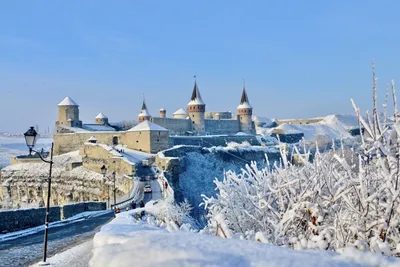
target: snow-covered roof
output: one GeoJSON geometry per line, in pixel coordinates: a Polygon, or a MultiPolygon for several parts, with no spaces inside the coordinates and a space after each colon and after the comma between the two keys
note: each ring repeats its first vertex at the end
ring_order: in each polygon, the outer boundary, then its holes
{"type": "Polygon", "coordinates": [[[143,109],[145,110],[142,110],[138,116],[141,117],[150,117],[151,116],[147,109],[143,109]]]}
{"type": "Polygon", "coordinates": [[[130,129],[127,131],[168,131],[167,129],[160,126],[147,120],[146,120],[130,129]]]}
{"type": "Polygon", "coordinates": [[[95,118],[98,119],[104,119],[109,118],[107,116],[100,112],[95,118]]]}
{"type": "Polygon", "coordinates": [[[64,100],[59,103],[58,106],[80,106],[68,96],[64,99],[64,100]]]}
{"type": "Polygon", "coordinates": [[[90,141],[97,141],[97,139],[93,136],[92,136],[87,140],[90,141]]]}
{"type": "Polygon", "coordinates": [[[250,109],[253,107],[247,102],[245,102],[241,104],[236,108],[239,109],[244,109],[245,108],[250,109]]]}
{"type": "Polygon", "coordinates": [[[191,99],[188,105],[205,105],[205,104],[202,99],[196,82],[195,83],[193,90],[191,99]]]}
{"type": "Polygon", "coordinates": [[[162,108],[158,111],[167,111],[163,108],[162,108]]]}
{"type": "Polygon", "coordinates": [[[82,127],[87,130],[90,131],[115,131],[115,129],[114,128],[107,125],[93,124],[83,124],[82,127]]]}
{"type": "Polygon", "coordinates": [[[248,97],[246,91],[246,90],[244,87],[243,90],[241,98],[240,105],[239,104],[238,109],[242,109],[245,108],[250,109],[252,108],[249,102],[248,97]]]}
{"type": "Polygon", "coordinates": [[[175,112],[174,111],[173,115],[187,115],[187,113],[185,112],[186,111],[181,108],[179,109],[175,112]]]}

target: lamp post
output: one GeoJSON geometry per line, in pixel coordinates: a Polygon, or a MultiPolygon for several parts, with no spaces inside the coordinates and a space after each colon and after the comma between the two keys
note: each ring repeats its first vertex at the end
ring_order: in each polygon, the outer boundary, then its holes
{"type": "Polygon", "coordinates": [[[29,149],[29,155],[32,155],[32,151],[36,153],[43,162],[51,164],[50,165],[48,180],[48,188],[46,208],[45,221],[44,243],[43,256],[43,262],[39,263],[40,266],[50,265],[48,264],[50,263],[46,262],[47,258],[47,250],[48,232],[49,216],[49,212],[51,192],[51,180],[53,161],[53,149],[54,143],[52,142],[50,158],[50,160],[45,160],[40,153],[36,151],[33,149],[36,143],[38,136],[38,135],[34,127],[30,127],[28,131],[24,133],[25,140],[27,145],[29,149]]]}
{"type": "Polygon", "coordinates": [[[110,188],[109,184],[105,178],[105,177],[107,170],[106,166],[104,164],[101,168],[101,173],[103,174],[103,178],[107,183],[108,193],[107,197],[108,203],[107,201],[108,205],[108,209],[110,206],[110,188]]]}
{"type": "Polygon", "coordinates": [[[112,172],[113,184],[113,189],[114,201],[114,205],[116,205],[116,172],[114,171],[112,172]]]}

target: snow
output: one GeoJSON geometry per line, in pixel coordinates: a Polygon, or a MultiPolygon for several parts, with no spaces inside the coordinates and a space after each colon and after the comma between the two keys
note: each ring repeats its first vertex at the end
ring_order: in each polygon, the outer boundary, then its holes
{"type": "MultiPolygon", "coordinates": [[[[257,133],[262,135],[267,134],[276,131],[281,131],[286,134],[292,134],[303,133],[306,141],[315,141],[319,136],[323,136],[330,139],[350,138],[352,137],[349,131],[353,129],[358,128],[358,120],[356,116],[352,115],[330,115],[325,117],[321,118],[321,121],[315,123],[305,124],[298,124],[284,123],[274,128],[269,128],[257,127],[257,133]]],[[[255,117],[257,118],[262,121],[262,117],[255,117]]]]}
{"type": "MultiPolygon", "coordinates": [[[[90,266],[100,267],[105,266],[113,267],[136,266],[259,266],[316,266],[327,266],[331,267],[338,266],[346,267],[363,266],[397,266],[400,262],[393,259],[386,258],[377,254],[368,253],[352,250],[346,250],[341,254],[324,251],[299,251],[284,247],[275,246],[252,241],[241,240],[232,238],[226,239],[190,231],[186,225],[179,228],[176,224],[167,224],[166,228],[157,226],[152,217],[148,217],[147,221],[135,220],[134,215],[139,209],[118,214],[116,218],[108,224],[103,226],[100,232],[95,235],[93,242],[93,256],[90,261],[90,266]]],[[[155,204],[154,208],[163,204],[155,204]]],[[[145,210],[149,209],[147,204],[145,210]]]]}
{"type": "Polygon", "coordinates": [[[87,140],[90,141],[97,141],[97,139],[93,136],[92,136],[87,140]]]}
{"type": "Polygon", "coordinates": [[[148,153],[131,149],[127,148],[126,147],[126,146],[119,145],[114,148],[118,149],[123,151],[119,153],[121,156],[125,157],[131,162],[136,163],[140,163],[142,160],[147,159],[148,159],[155,156],[155,155],[148,153]]]}
{"type": "Polygon", "coordinates": [[[187,113],[185,112],[186,111],[181,108],[179,109],[175,112],[174,111],[173,115],[187,115],[187,113]]]}
{"type": "Polygon", "coordinates": [[[269,118],[255,115],[253,115],[252,118],[253,122],[254,121],[262,123],[265,123],[266,126],[271,126],[274,121],[274,120],[269,118]]]}
{"type": "Polygon", "coordinates": [[[64,100],[59,103],[58,106],[78,106],[78,104],[74,101],[68,96],[67,96],[64,100]]]}
{"type": "Polygon", "coordinates": [[[142,110],[138,116],[141,117],[150,117],[151,116],[147,109],[143,109],[145,110],[142,110]]]}
{"type": "Polygon", "coordinates": [[[115,131],[115,129],[114,128],[107,125],[95,124],[83,124],[82,127],[87,130],[90,131],[97,131],[95,132],[104,131],[108,132],[111,131],[115,131]]]}
{"type": "Polygon", "coordinates": [[[95,118],[98,119],[102,119],[109,118],[107,116],[100,112],[95,118]]]}
{"type": "Polygon", "coordinates": [[[130,129],[127,131],[168,131],[168,130],[158,125],[147,120],[146,120],[130,129]]]}
{"type": "MultiPolygon", "coordinates": [[[[51,264],[50,266],[63,267],[67,266],[80,267],[87,267],[89,263],[90,259],[92,255],[91,251],[93,247],[93,243],[91,239],[79,245],[65,251],[61,253],[57,254],[52,257],[47,259],[47,262],[51,264]]],[[[35,264],[29,267],[40,267],[39,263],[35,264]]]]}
{"type": "Polygon", "coordinates": [[[239,109],[252,109],[252,106],[247,102],[245,102],[241,104],[236,108],[239,109]]]}

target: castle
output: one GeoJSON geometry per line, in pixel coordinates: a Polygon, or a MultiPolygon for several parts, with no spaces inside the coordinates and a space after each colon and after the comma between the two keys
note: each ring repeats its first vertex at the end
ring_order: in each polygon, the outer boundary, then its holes
{"type": "Polygon", "coordinates": [[[171,135],[207,135],[234,134],[241,132],[248,134],[255,134],[255,126],[252,120],[252,106],[250,105],[245,86],[243,89],[239,106],[237,108],[237,115],[233,118],[231,112],[206,112],[206,105],[202,98],[196,80],[195,82],[191,98],[187,106],[187,111],[180,109],[173,113],[173,118],[166,118],[166,109],[160,109],[159,113],[159,117],[151,117],[146,105],[143,101],[142,109],[138,117],[138,121],[141,122],[145,120],[149,120],[156,124],[168,129],[171,135]]]}
{"type": "Polygon", "coordinates": [[[116,146],[117,145],[122,145],[128,148],[149,153],[154,153],[169,148],[169,137],[174,135],[181,136],[227,135],[234,135],[240,132],[250,135],[255,135],[255,125],[252,119],[252,106],[250,105],[245,86],[243,89],[239,105],[237,108],[237,115],[233,117],[231,112],[206,112],[206,105],[202,98],[196,80],[189,103],[187,105],[187,111],[180,109],[173,113],[173,118],[167,118],[165,109],[160,109],[159,113],[159,117],[152,117],[149,112],[145,101],[143,100],[141,111],[138,117],[139,124],[127,130],[120,127],[116,124],[110,123],[107,117],[103,113],[99,113],[95,118],[95,123],[89,124],[83,123],[79,118],[79,105],[68,96],[58,104],[58,119],[56,122],[56,133],[54,136],[54,154],[60,154],[80,149],[92,136],[98,143],[116,146]]]}

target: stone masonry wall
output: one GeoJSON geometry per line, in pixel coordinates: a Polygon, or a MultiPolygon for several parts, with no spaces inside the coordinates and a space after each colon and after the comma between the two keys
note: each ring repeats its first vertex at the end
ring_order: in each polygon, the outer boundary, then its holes
{"type": "MultiPolygon", "coordinates": [[[[9,210],[0,210],[0,234],[24,229],[37,226],[43,225],[45,221],[45,216],[46,208],[33,208],[29,209],[9,210]]],[[[84,202],[61,206],[54,206],[50,207],[49,218],[49,222],[57,221],[68,218],[85,211],[89,211],[106,210],[106,202],[84,202]]]]}
{"type": "Polygon", "coordinates": [[[152,117],[152,122],[165,128],[169,130],[170,134],[179,135],[184,135],[187,131],[191,131],[191,121],[188,119],[167,118],[162,118],[154,117],[153,119],[152,117]]]}
{"type": "Polygon", "coordinates": [[[123,175],[131,175],[136,173],[135,165],[133,165],[128,162],[121,157],[116,156],[117,151],[107,151],[102,145],[92,144],[85,144],[80,150],[80,155],[82,156],[83,166],[88,169],[96,172],[100,172],[100,169],[102,165],[108,166],[108,171],[110,173],[114,171],[118,174],[123,175]],[[111,168],[109,166],[113,166],[111,168]]]}
{"type": "Polygon", "coordinates": [[[206,133],[211,134],[235,134],[240,131],[240,121],[238,120],[214,120],[206,119],[205,122],[205,129],[206,133]]]}
{"type": "Polygon", "coordinates": [[[69,152],[79,150],[88,140],[91,136],[95,136],[99,143],[105,144],[112,145],[113,137],[117,135],[120,139],[121,132],[92,132],[88,133],[78,133],[56,134],[54,136],[54,155],[58,155],[69,152]]]}

